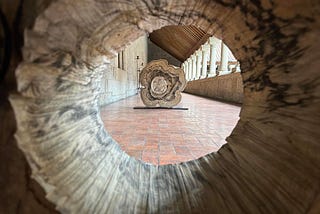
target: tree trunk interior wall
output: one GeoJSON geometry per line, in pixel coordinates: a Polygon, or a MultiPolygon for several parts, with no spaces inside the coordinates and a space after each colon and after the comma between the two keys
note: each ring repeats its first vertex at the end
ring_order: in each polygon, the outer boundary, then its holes
{"type": "Polygon", "coordinates": [[[45,193],[41,187],[31,176],[31,170],[23,153],[18,147],[14,135],[16,131],[16,122],[13,110],[8,100],[9,93],[16,93],[16,87],[15,70],[21,59],[21,50],[23,43],[23,29],[31,27],[38,14],[45,10],[52,1],[50,0],[32,0],[28,1],[16,0],[0,1],[0,8],[4,15],[9,27],[10,39],[10,47],[11,45],[9,66],[4,81],[0,83],[0,115],[1,119],[0,126],[0,186],[1,190],[0,199],[0,213],[57,213],[54,205],[47,201],[45,197],[45,193]]]}
{"type": "MultiPolygon", "coordinates": [[[[32,170],[32,176],[44,189],[47,197],[60,212],[73,213],[319,213],[320,160],[319,129],[320,45],[318,41],[320,28],[320,4],[313,1],[287,1],[275,0],[245,1],[207,0],[137,1],[81,0],[76,1],[58,0],[48,6],[36,19],[33,29],[25,31],[23,54],[23,61],[16,70],[18,93],[12,93],[10,99],[15,115],[17,126],[15,137],[32,170]],[[108,65],[116,52],[140,36],[164,26],[177,24],[194,25],[222,39],[231,49],[241,64],[244,92],[241,118],[224,146],[217,152],[187,163],[159,166],[148,165],[128,156],[107,133],[100,118],[98,99],[102,72],[108,72],[108,65]]],[[[2,134],[11,147],[14,120],[7,109],[1,108],[8,120],[2,134]]],[[[32,204],[28,201],[37,199],[21,197],[19,203],[32,204]]],[[[40,213],[49,212],[49,208],[38,207],[40,213]]],[[[22,160],[18,168],[25,170],[26,166],[22,160]]],[[[12,167],[9,157],[5,162],[12,167]]]]}

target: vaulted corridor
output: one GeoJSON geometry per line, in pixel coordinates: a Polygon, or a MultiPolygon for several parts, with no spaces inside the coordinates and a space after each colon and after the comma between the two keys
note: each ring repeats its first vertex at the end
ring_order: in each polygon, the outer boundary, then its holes
{"type": "Polygon", "coordinates": [[[182,101],[178,106],[188,108],[188,110],[146,109],[133,109],[133,107],[143,105],[138,95],[110,104],[101,108],[101,116],[106,128],[111,135],[119,144],[124,151],[130,155],[147,163],[158,165],[169,164],[183,162],[198,158],[212,152],[216,152],[222,145],[226,143],[225,138],[230,135],[239,118],[240,107],[238,106],[217,101],[210,99],[183,93],[182,97],[182,101]]]}

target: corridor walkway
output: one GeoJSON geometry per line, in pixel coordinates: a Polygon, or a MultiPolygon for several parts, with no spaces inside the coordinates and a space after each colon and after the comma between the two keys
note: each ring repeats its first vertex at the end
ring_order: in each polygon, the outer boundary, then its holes
{"type": "Polygon", "coordinates": [[[240,107],[188,94],[182,93],[182,102],[177,106],[190,108],[188,110],[132,109],[136,106],[144,106],[140,100],[139,96],[134,96],[103,107],[101,109],[101,116],[107,130],[111,135],[120,145],[123,150],[129,155],[148,163],[159,165],[183,162],[198,158],[212,152],[217,151],[225,142],[225,138],[229,135],[239,119],[240,107]]]}

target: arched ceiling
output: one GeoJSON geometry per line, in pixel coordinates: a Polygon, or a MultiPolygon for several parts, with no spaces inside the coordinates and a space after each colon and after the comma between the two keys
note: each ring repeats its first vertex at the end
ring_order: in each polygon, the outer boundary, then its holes
{"type": "Polygon", "coordinates": [[[208,34],[199,28],[192,26],[167,26],[153,32],[149,36],[150,40],[155,44],[176,58],[182,62],[184,61],[195,51],[203,44],[204,44],[211,35],[208,34]]]}

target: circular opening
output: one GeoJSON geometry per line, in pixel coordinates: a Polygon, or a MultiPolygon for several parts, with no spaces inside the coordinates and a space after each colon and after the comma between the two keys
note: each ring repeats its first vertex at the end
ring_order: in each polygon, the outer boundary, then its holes
{"type": "MultiPolygon", "coordinates": [[[[229,49],[222,41],[194,26],[168,26],[155,31],[148,36],[144,36],[133,42],[119,53],[111,66],[112,74],[104,75],[101,82],[102,87],[101,116],[107,131],[127,154],[139,160],[156,165],[161,165],[179,163],[197,159],[212,152],[216,152],[226,143],[225,139],[229,136],[238,121],[243,93],[242,79],[238,62],[229,49]],[[138,88],[129,87],[139,81],[140,73],[143,68],[142,64],[146,65],[153,60],[159,60],[158,56],[184,69],[184,76],[189,81],[182,96],[182,101],[171,109],[157,109],[157,107],[149,108],[145,106],[140,97],[141,89],[138,82],[138,88]],[[177,59],[180,55],[186,57],[181,61],[177,59]],[[172,49],[172,46],[178,47],[185,46],[185,47],[172,49]],[[165,43],[169,38],[171,38],[170,43],[165,43]],[[199,36],[193,36],[196,31],[199,36]],[[170,37],[175,34],[175,38],[170,37]],[[190,50],[194,50],[190,55],[190,50]]],[[[165,100],[168,83],[173,77],[163,75],[162,71],[156,70],[152,73],[148,74],[146,80],[150,86],[150,96],[158,100],[165,100]]]]}

